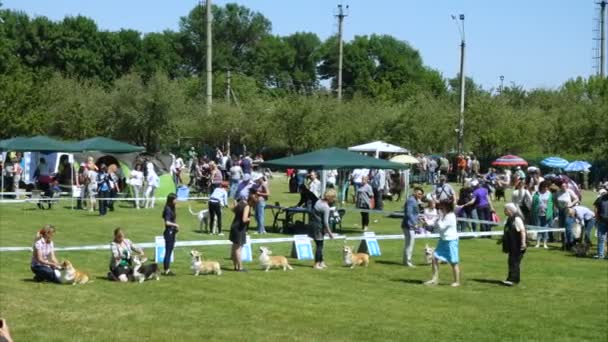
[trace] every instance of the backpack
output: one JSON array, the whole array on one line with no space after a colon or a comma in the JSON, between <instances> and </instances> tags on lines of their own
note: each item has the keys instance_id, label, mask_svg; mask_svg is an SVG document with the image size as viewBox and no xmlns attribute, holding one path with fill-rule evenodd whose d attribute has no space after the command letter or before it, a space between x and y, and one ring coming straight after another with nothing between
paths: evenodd
<instances>
[{"instance_id":1,"label":"backpack","mask_svg":"<svg viewBox=\"0 0 608 342\"><path fill-rule=\"evenodd\" d=\"M605 223L608 223L608 196L605 195L603 196L597 200L597 204L596 205L598 209L599 217L600 220Z\"/></svg>"}]
</instances>

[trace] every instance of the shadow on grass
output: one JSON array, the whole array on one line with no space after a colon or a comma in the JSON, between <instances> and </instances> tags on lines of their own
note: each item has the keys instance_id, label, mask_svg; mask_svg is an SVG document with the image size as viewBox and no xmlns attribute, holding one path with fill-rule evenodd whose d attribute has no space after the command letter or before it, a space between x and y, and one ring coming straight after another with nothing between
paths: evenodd
<instances>
[{"instance_id":1,"label":"shadow on grass","mask_svg":"<svg viewBox=\"0 0 608 342\"><path fill-rule=\"evenodd\" d=\"M396 282L400 282L408 284L413 284L420 285L424 284L424 281L422 280L412 279L408 279L394 278L396 279L391 279L391 281Z\"/></svg>"},{"instance_id":2,"label":"shadow on grass","mask_svg":"<svg viewBox=\"0 0 608 342\"><path fill-rule=\"evenodd\" d=\"M374 262L379 264L390 265L394 265L405 266L402 263L394 261L384 260L375 260Z\"/></svg>"},{"instance_id":3,"label":"shadow on grass","mask_svg":"<svg viewBox=\"0 0 608 342\"><path fill-rule=\"evenodd\" d=\"M501 280L491 279L471 279L472 281L485 284L490 284L504 286L504 285Z\"/></svg>"}]
</instances>

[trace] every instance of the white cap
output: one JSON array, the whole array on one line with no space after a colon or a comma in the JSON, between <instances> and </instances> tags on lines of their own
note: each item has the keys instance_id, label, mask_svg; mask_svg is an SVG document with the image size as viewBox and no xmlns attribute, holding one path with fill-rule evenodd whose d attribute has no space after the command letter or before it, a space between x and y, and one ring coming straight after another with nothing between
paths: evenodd
<instances>
[{"instance_id":1,"label":"white cap","mask_svg":"<svg viewBox=\"0 0 608 342\"><path fill-rule=\"evenodd\" d=\"M261 173L253 173L252 175L252 179L254 182L257 181L263 177Z\"/></svg>"}]
</instances>

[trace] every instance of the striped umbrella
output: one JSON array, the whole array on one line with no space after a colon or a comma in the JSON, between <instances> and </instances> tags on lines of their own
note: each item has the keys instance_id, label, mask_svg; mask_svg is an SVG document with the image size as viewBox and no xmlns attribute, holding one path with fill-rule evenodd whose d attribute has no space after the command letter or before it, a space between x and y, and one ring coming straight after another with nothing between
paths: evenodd
<instances>
[{"instance_id":1,"label":"striped umbrella","mask_svg":"<svg viewBox=\"0 0 608 342\"><path fill-rule=\"evenodd\" d=\"M528 164L524 159L518 156L514 155L506 155L499 158L493 162L492 163L493 166L514 167L515 166L527 166Z\"/></svg>"},{"instance_id":2,"label":"striped umbrella","mask_svg":"<svg viewBox=\"0 0 608 342\"><path fill-rule=\"evenodd\" d=\"M565 167L564 171L571 172L575 172L588 171L591 166L591 164L585 161L574 161L570 163Z\"/></svg>"},{"instance_id":3,"label":"striped umbrella","mask_svg":"<svg viewBox=\"0 0 608 342\"><path fill-rule=\"evenodd\" d=\"M554 168L565 168L569 163L568 161L564 159L559 157L554 156L552 157L548 157L541 161L541 164L547 167Z\"/></svg>"}]
</instances>

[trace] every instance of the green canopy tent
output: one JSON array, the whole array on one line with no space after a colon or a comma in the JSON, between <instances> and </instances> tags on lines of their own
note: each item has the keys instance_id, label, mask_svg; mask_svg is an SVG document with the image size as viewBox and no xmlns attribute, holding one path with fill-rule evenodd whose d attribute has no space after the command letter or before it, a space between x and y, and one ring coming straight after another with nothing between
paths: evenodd
<instances>
[{"instance_id":1,"label":"green canopy tent","mask_svg":"<svg viewBox=\"0 0 608 342\"><path fill-rule=\"evenodd\" d=\"M388 169L400 170L408 168L407 165L374 158L363 155L340 148L329 148L292 156L263 162L261 166L280 169L294 168L307 169L319 169L323 170L321 179L322 181L322 192L325 192L326 182L326 174L325 170L337 169L348 170L359 168Z\"/></svg>"},{"instance_id":2,"label":"green canopy tent","mask_svg":"<svg viewBox=\"0 0 608 342\"><path fill-rule=\"evenodd\" d=\"M292 156L268 161L261 164L266 167L282 169L291 168L314 169L320 169L324 170L333 169L350 169L363 168L386 169L407 169L407 165L374 158L363 155L343 149L337 148L330 148Z\"/></svg>"},{"instance_id":3,"label":"green canopy tent","mask_svg":"<svg viewBox=\"0 0 608 342\"><path fill-rule=\"evenodd\" d=\"M97 151L111 153L123 153L142 152L146 148L138 146L129 144L111 139L103 137L95 137L89 139L83 140L76 143L75 144L79 152L90 151Z\"/></svg>"},{"instance_id":4,"label":"green canopy tent","mask_svg":"<svg viewBox=\"0 0 608 342\"><path fill-rule=\"evenodd\" d=\"M0 151L32 152L75 152L79 151L78 147L73 143L69 143L61 141L45 136L37 136L33 137L17 137L0 141Z\"/></svg>"}]
</instances>

